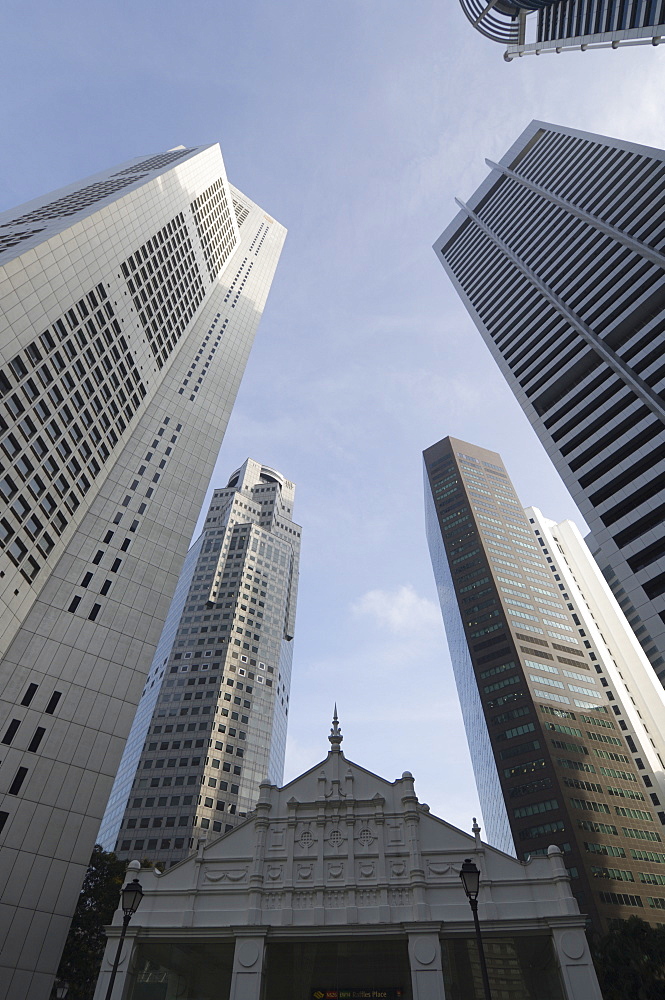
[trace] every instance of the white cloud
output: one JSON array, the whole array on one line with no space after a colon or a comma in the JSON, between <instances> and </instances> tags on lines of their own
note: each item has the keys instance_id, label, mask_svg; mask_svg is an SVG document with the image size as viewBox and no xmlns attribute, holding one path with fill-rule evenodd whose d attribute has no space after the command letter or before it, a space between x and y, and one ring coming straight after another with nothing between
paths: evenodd
<instances>
[{"instance_id":1,"label":"white cloud","mask_svg":"<svg viewBox=\"0 0 665 1000\"><path fill-rule=\"evenodd\" d=\"M372 619L379 625L388 629L395 634L403 634L418 629L440 626L441 621L439 608L432 601L419 595L411 584L407 584L390 591L377 589L368 591L352 605L352 611L355 616L366 616Z\"/></svg>"}]
</instances>

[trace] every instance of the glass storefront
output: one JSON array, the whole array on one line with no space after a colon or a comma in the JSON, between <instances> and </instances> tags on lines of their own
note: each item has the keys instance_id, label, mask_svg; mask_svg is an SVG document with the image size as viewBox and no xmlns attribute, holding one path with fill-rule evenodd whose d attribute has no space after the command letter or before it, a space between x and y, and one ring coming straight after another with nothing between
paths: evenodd
<instances>
[{"instance_id":1,"label":"glass storefront","mask_svg":"<svg viewBox=\"0 0 665 1000\"><path fill-rule=\"evenodd\" d=\"M545 936L514 936L510 937L487 937L483 939L493 1000L565 1000L551 939ZM446 1000L484 1000L484 992L475 938L451 938L441 942Z\"/></svg>"},{"instance_id":2,"label":"glass storefront","mask_svg":"<svg viewBox=\"0 0 665 1000\"><path fill-rule=\"evenodd\" d=\"M193 944L176 942L151 943L139 944L135 954L133 982L127 1000L229 1000L234 952L234 942L222 942Z\"/></svg>"},{"instance_id":3,"label":"glass storefront","mask_svg":"<svg viewBox=\"0 0 665 1000\"><path fill-rule=\"evenodd\" d=\"M326 940L312 940L305 942L271 942L267 945L263 995L264 1000L403 1000L411 1000L411 980L406 940L347 939L334 941Z\"/></svg>"},{"instance_id":4,"label":"glass storefront","mask_svg":"<svg viewBox=\"0 0 665 1000\"><path fill-rule=\"evenodd\" d=\"M348 939L296 941L267 941L261 1000L411 1000L411 976L406 938L353 938ZM216 943L154 942L137 946L132 983L127 1000L229 1000L235 943L229 940ZM499 937L487 936L484 941L493 1000L565 1000L551 939L546 935L515 935ZM460 937L441 940L445 1000L485 1000L475 937Z\"/></svg>"}]
</instances>

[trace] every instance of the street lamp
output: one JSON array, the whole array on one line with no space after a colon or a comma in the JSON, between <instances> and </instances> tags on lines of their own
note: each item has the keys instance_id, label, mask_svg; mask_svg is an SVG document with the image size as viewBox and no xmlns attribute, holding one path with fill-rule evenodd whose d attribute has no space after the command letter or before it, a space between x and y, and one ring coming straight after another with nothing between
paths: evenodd
<instances>
[{"instance_id":1,"label":"street lamp","mask_svg":"<svg viewBox=\"0 0 665 1000\"><path fill-rule=\"evenodd\" d=\"M478 950L485 996L485 1000L492 1000L486 963L478 916L478 897L480 877L480 871L470 858L465 860L460 870L460 877L473 914L477 946Z\"/></svg>"},{"instance_id":2,"label":"street lamp","mask_svg":"<svg viewBox=\"0 0 665 1000\"><path fill-rule=\"evenodd\" d=\"M55 996L56 1000L65 1000L68 992L69 987L69 983L61 980L57 980L55 986Z\"/></svg>"},{"instance_id":3,"label":"street lamp","mask_svg":"<svg viewBox=\"0 0 665 1000\"><path fill-rule=\"evenodd\" d=\"M143 888L135 877L132 882L127 884L121 891L121 903L123 911L123 925L107 990L105 1000L111 1000L112 993L116 977L122 949L128 925L132 917L140 904L143 894Z\"/></svg>"}]
</instances>

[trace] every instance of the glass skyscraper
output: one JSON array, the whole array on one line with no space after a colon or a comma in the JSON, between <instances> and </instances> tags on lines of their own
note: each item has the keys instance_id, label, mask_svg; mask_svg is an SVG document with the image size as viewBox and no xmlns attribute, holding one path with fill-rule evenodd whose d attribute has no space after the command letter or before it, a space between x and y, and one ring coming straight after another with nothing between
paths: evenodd
<instances>
[{"instance_id":1,"label":"glass skyscraper","mask_svg":"<svg viewBox=\"0 0 665 1000\"><path fill-rule=\"evenodd\" d=\"M261 780L282 784L286 738L301 531L292 519L295 486L275 470L249 459L231 476L227 488L214 491L201 536L190 550L138 711L99 836L104 846L127 858L146 858L167 868L188 855L200 840L228 831L255 806Z\"/></svg>"},{"instance_id":2,"label":"glass skyscraper","mask_svg":"<svg viewBox=\"0 0 665 1000\"><path fill-rule=\"evenodd\" d=\"M546 520L535 508L524 511L498 454L448 437L425 451L425 492L428 541L489 843L521 858L546 853L552 843L562 848L578 904L600 931L612 920L636 914L658 924L665 901L660 868L665 861L665 794L664 757L665 695L575 527Z\"/></svg>"},{"instance_id":3,"label":"glass skyscraper","mask_svg":"<svg viewBox=\"0 0 665 1000\"><path fill-rule=\"evenodd\" d=\"M661 681L665 681L665 469L665 151L534 121L497 164L489 162L491 173L435 243L435 251L505 377L591 529L594 554Z\"/></svg>"},{"instance_id":4,"label":"glass skyscraper","mask_svg":"<svg viewBox=\"0 0 665 1000\"><path fill-rule=\"evenodd\" d=\"M199 513L285 237L285 229L228 182L218 144L136 158L0 216L0 492L0 575L3 587L0 609L0 998L47 998L106 803Z\"/></svg>"}]
</instances>

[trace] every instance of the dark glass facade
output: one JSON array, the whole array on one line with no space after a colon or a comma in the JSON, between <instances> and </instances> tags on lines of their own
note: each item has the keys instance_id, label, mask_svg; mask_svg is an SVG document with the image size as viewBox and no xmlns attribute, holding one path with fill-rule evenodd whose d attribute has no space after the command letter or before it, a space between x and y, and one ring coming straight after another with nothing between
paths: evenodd
<instances>
[{"instance_id":1,"label":"dark glass facade","mask_svg":"<svg viewBox=\"0 0 665 1000\"><path fill-rule=\"evenodd\" d=\"M662 826L645 793L646 784L611 710L615 695L609 690L596 656L556 570L556 561L542 545L521 506L498 454L447 437L424 452L428 540L489 842L523 859L546 852L551 843L561 848L580 907L600 930L613 918L637 914L648 921L664 902L652 902L659 866L665 862Z\"/></svg>"}]
</instances>

